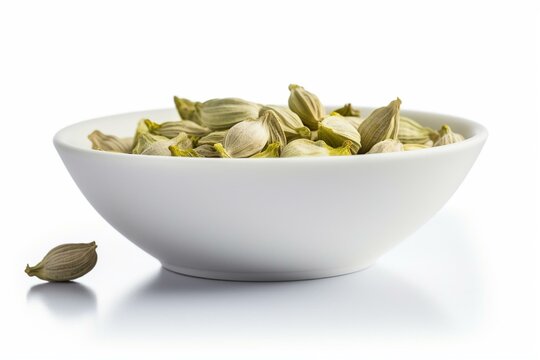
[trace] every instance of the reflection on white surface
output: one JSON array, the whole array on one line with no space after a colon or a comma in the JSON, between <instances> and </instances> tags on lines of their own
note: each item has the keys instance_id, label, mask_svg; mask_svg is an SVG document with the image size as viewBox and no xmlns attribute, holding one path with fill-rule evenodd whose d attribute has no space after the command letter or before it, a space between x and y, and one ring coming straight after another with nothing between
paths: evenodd
<instances>
[{"instance_id":1,"label":"reflection on white surface","mask_svg":"<svg viewBox=\"0 0 540 360\"><path fill-rule=\"evenodd\" d=\"M67 282L63 283L47 283L36 285L30 288L27 294L27 300L29 303L38 302L44 304L50 313L62 317L69 317L78 316L84 314L93 314L96 312L97 302L95 293L87 287L77 282Z\"/></svg>"},{"instance_id":2,"label":"reflection on white surface","mask_svg":"<svg viewBox=\"0 0 540 360\"><path fill-rule=\"evenodd\" d=\"M108 322L108 327L128 333L138 332L142 329L153 329L145 334L160 336L162 332L187 333L202 331L237 335L243 333L250 334L259 330L285 333L320 332L329 334L356 331L374 331L386 329L401 330L405 329L431 330L445 328L445 315L434 301L413 285L382 267L375 266L362 272L338 277L308 281L262 283L250 282L233 282L203 279L179 275L161 268L154 278L129 295L117 306Z\"/></svg>"}]
</instances>

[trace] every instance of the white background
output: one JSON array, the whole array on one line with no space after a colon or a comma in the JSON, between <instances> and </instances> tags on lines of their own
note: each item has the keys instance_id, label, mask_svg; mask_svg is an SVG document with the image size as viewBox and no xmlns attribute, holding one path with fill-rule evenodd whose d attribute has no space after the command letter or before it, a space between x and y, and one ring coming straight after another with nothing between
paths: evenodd
<instances>
[{"instance_id":1,"label":"white background","mask_svg":"<svg viewBox=\"0 0 540 360\"><path fill-rule=\"evenodd\" d=\"M0 196L1 236L0 357L56 359L143 358L249 358L492 359L539 359L538 255L539 73L539 9L530 2L433 2L423 1L357 3L337 1L300 3L296 2L65 1L0 1L0 112L2 123ZM117 113L172 106L173 94L196 99L236 96L267 103L286 103L290 82L302 84L328 104L382 105L399 95L405 108L449 113L479 121L489 129L490 137L474 168L453 198L430 222L365 272L331 279L302 282L259 284L220 282L177 276L161 270L157 261L142 252L105 223L79 193L52 146L52 135L60 128L77 121ZM27 262L36 263L54 244L97 240L100 259L95 270L73 285L44 284L22 272Z\"/></svg>"}]
</instances>

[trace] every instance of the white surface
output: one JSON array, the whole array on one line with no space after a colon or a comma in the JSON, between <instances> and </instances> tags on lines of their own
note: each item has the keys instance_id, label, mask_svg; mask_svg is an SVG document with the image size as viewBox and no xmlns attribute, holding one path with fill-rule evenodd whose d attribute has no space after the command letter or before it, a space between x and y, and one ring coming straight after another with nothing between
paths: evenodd
<instances>
[{"instance_id":1,"label":"white surface","mask_svg":"<svg viewBox=\"0 0 540 360\"><path fill-rule=\"evenodd\" d=\"M0 358L85 359L114 358L251 358L480 359L538 359L538 162L538 28L538 9L531 3L414 2L351 5L340 1L310 5L307 13L300 3L238 4L234 2L183 4L172 2L99 2L3 2L0 6L0 98L4 132L1 158L0 197L2 240L0 270L2 274ZM50 141L56 129L84 119L142 109L170 107L172 94L201 98L232 95L272 103L284 103L289 82L301 83L327 103L352 102L378 106L399 95L405 108L449 113L479 121L490 130L490 138L468 177L449 203L424 227L363 273L318 281L258 284L242 284L172 277L160 272L159 264L111 229L87 203L65 170ZM27 262L37 262L55 243L98 240L99 265L73 288L63 289L27 277L23 270Z\"/></svg>"},{"instance_id":2,"label":"white surface","mask_svg":"<svg viewBox=\"0 0 540 360\"><path fill-rule=\"evenodd\" d=\"M402 112L431 128L439 129L445 123L467 138L463 142L420 151L341 157L258 159L207 159L133 155L92 151L87 136L96 129L120 136L132 134L141 118L148 118L161 122L177 119L176 109L172 108L109 116L77 123L60 130L54 137L54 144L72 177L86 198L104 219L128 239L159 260L165 268L184 274L213 279L267 281L312 279L345 274L368 268L382 255L426 223L446 202L457 189L475 161L487 137L486 128L472 121L434 113ZM429 182L425 181L425 172L430 172ZM370 109L360 108L361 112L368 114Z\"/></svg>"}]
</instances>

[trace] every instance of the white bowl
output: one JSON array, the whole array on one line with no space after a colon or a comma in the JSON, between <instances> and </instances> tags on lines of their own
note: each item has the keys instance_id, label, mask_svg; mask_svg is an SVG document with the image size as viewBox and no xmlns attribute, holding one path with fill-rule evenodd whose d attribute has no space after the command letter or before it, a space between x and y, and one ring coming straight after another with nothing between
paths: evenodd
<instances>
[{"instance_id":1,"label":"white bowl","mask_svg":"<svg viewBox=\"0 0 540 360\"><path fill-rule=\"evenodd\" d=\"M95 129L121 136L131 136L139 119L147 117L159 122L178 118L174 109L165 109L123 114L85 121L64 128L55 135L54 144L68 170L85 197L107 222L135 244L159 260L165 268L183 274L217 279L266 281L307 279L333 276L357 271L370 266L382 255L425 223L440 209L456 190L474 163L487 137L487 130L477 123L457 117L416 111L402 111L402 115L411 117L430 127L438 128L445 122L468 139L460 143L434 148L405 152L343 157L244 159L181 158L110 153L91 150L87 135ZM372 110L364 108L363 114Z\"/></svg>"}]
</instances>

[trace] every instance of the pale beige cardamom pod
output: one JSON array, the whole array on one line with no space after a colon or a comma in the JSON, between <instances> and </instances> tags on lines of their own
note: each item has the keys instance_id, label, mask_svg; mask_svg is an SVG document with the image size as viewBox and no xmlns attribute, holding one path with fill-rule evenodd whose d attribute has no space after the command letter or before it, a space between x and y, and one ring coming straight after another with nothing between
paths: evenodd
<instances>
[{"instance_id":1,"label":"pale beige cardamom pod","mask_svg":"<svg viewBox=\"0 0 540 360\"><path fill-rule=\"evenodd\" d=\"M336 147L340 147L347 140L351 141L352 145L351 151L355 154L358 152L361 147L361 139L360 134L357 129L352 125L341 115L335 115L324 118L319 124L318 135L318 139L325 141L329 146Z\"/></svg>"},{"instance_id":2,"label":"pale beige cardamom pod","mask_svg":"<svg viewBox=\"0 0 540 360\"><path fill-rule=\"evenodd\" d=\"M265 125L269 135L268 143L279 143L281 148L287 144L287 139L284 131L283 130L280 122L278 116L274 110L268 110L262 113L264 114L258 119Z\"/></svg>"},{"instance_id":3,"label":"pale beige cardamom pod","mask_svg":"<svg viewBox=\"0 0 540 360\"><path fill-rule=\"evenodd\" d=\"M93 269L97 261L96 245L95 242L84 244L65 244L57 246L48 252L41 262L32 267L27 264L25 271L29 276L36 276L44 281L60 282L73 280L84 275Z\"/></svg>"},{"instance_id":4,"label":"pale beige cardamom pod","mask_svg":"<svg viewBox=\"0 0 540 360\"><path fill-rule=\"evenodd\" d=\"M202 157L211 158L219 158L220 156L219 152L214 148L213 143L212 145L208 144L202 144L204 145L200 145L195 148L194 149L195 152Z\"/></svg>"},{"instance_id":5,"label":"pale beige cardamom pod","mask_svg":"<svg viewBox=\"0 0 540 360\"><path fill-rule=\"evenodd\" d=\"M352 155L351 148L353 142L347 141L344 142L343 146L336 148L334 148L326 144L323 140L315 141L304 139L297 139L287 144L283 149L281 153L281 157L312 157L335 156L345 156Z\"/></svg>"},{"instance_id":6,"label":"pale beige cardamom pod","mask_svg":"<svg viewBox=\"0 0 540 360\"><path fill-rule=\"evenodd\" d=\"M436 140L440 137L436 131L428 127L424 126L412 119L404 116L400 116L400 125L399 129L398 138L403 144L423 144L429 141Z\"/></svg>"},{"instance_id":7,"label":"pale beige cardamom pod","mask_svg":"<svg viewBox=\"0 0 540 360\"><path fill-rule=\"evenodd\" d=\"M266 126L262 120L247 120L239 123L230 128L225 137L223 144L215 144L214 147L219 152L222 157L227 157L238 158L249 157L261 151L269 141L269 134Z\"/></svg>"},{"instance_id":8,"label":"pale beige cardamom pod","mask_svg":"<svg viewBox=\"0 0 540 360\"><path fill-rule=\"evenodd\" d=\"M367 154L380 153L399 152L404 151L404 147L402 143L397 140L391 139L386 139L374 145Z\"/></svg>"},{"instance_id":9,"label":"pale beige cardamom pod","mask_svg":"<svg viewBox=\"0 0 540 360\"><path fill-rule=\"evenodd\" d=\"M120 138L116 136L104 134L98 130L94 130L88 137L92 144L92 149L97 150L113 152L126 153L130 153L132 146L133 142L133 138Z\"/></svg>"},{"instance_id":10,"label":"pale beige cardamom pod","mask_svg":"<svg viewBox=\"0 0 540 360\"><path fill-rule=\"evenodd\" d=\"M358 129L360 133L362 141L362 148L360 149L360 153L366 153L376 144L387 139L398 139L400 116L400 107L401 101L398 97L387 106L376 109L361 123Z\"/></svg>"},{"instance_id":11,"label":"pale beige cardamom pod","mask_svg":"<svg viewBox=\"0 0 540 360\"><path fill-rule=\"evenodd\" d=\"M344 116L345 121L346 120L357 129L358 129L360 125L365 119L365 118L358 117L352 116Z\"/></svg>"},{"instance_id":12,"label":"pale beige cardamom pod","mask_svg":"<svg viewBox=\"0 0 540 360\"><path fill-rule=\"evenodd\" d=\"M300 117L305 126L312 130L318 130L318 123L322 120L325 115L324 107L318 97L314 94L295 84L289 85L290 94L288 102L289 108Z\"/></svg>"},{"instance_id":13,"label":"pale beige cardamom pod","mask_svg":"<svg viewBox=\"0 0 540 360\"><path fill-rule=\"evenodd\" d=\"M278 119L288 141L291 141L300 138L310 138L310 129L305 126L299 116L291 110L286 107L275 105L267 105L262 107L259 113L260 116L263 116L265 112L270 110L274 111Z\"/></svg>"},{"instance_id":14,"label":"pale beige cardamom pod","mask_svg":"<svg viewBox=\"0 0 540 360\"><path fill-rule=\"evenodd\" d=\"M234 125L243 121L250 120L254 120L258 118L261 105L237 98L225 98L223 99L215 99L209 100L201 104L196 109L197 114L202 124L212 130L223 130L231 128Z\"/></svg>"},{"instance_id":15,"label":"pale beige cardamom pod","mask_svg":"<svg viewBox=\"0 0 540 360\"><path fill-rule=\"evenodd\" d=\"M452 131L449 125L443 125L439 131L439 139L435 142L434 146L439 146L451 144L463 141L464 139L463 135L456 133Z\"/></svg>"},{"instance_id":16,"label":"pale beige cardamom pod","mask_svg":"<svg viewBox=\"0 0 540 360\"><path fill-rule=\"evenodd\" d=\"M160 124L154 122L150 120L145 120L146 125L151 133L157 135L164 136L168 138L173 138L177 136L181 131L189 135L194 136L201 137L209 134L211 130L196 123L190 120L182 120L178 121L164 122Z\"/></svg>"}]
</instances>

